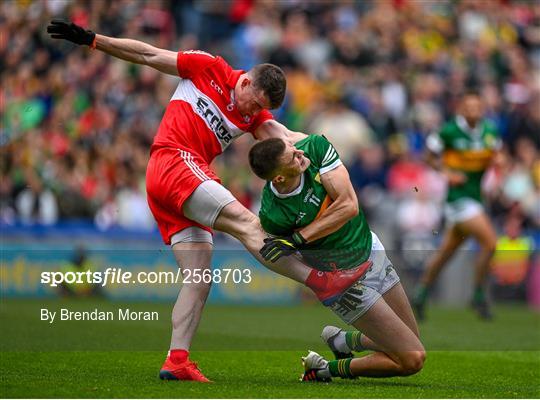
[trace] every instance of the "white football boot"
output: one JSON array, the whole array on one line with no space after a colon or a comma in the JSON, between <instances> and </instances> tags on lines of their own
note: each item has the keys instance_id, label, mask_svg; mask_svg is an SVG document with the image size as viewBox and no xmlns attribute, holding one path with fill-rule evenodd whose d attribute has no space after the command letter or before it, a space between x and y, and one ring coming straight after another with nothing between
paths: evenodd
<instances>
[{"instance_id":1,"label":"white football boot","mask_svg":"<svg viewBox=\"0 0 540 400\"><path fill-rule=\"evenodd\" d=\"M309 350L308 355L302 358L302 362L304 369L304 373L302 374L301 381L308 381L331 382L331 377L323 378L317 376L317 371L323 370L328 367L328 361L324 359L321 355L313 351Z\"/></svg>"}]
</instances>

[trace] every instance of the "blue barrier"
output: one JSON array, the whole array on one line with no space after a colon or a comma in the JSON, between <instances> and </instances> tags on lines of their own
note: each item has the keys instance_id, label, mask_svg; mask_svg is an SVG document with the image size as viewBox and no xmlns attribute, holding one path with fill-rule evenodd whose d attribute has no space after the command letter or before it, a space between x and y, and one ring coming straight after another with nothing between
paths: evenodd
<instances>
[{"instance_id":1,"label":"blue barrier","mask_svg":"<svg viewBox=\"0 0 540 400\"><path fill-rule=\"evenodd\" d=\"M59 289L42 282L42 272L65 271L75 256L78 246L83 245L87 261L81 270L86 270L90 265L92 271L104 272L108 268L120 269L124 272L131 272L134 279L140 273L148 274L150 272L176 274L177 269L173 254L169 248L161 243L159 235L155 232L140 232L117 229L102 232L91 226L79 223L52 227L2 227L1 240L1 262L0 269L2 297L51 297L60 295ZM217 240L212 260L212 270L220 270L223 278L229 269L245 272L235 272L236 276L230 275L227 282L214 282L209 299L210 303L245 304L290 304L300 301L300 286L296 283L271 272L257 262L248 252L229 242ZM144 284L132 282L124 284L109 284L101 289L104 296L110 299L127 300L175 301L178 293L181 283ZM249 274L243 270L248 270L251 277L249 283L235 282L233 278Z\"/></svg>"}]
</instances>

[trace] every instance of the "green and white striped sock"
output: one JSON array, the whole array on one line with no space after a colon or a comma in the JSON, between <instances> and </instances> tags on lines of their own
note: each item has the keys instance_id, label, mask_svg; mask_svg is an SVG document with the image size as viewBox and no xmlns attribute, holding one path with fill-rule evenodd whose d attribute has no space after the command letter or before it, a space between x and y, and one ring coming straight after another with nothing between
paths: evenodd
<instances>
[{"instance_id":1,"label":"green and white striped sock","mask_svg":"<svg viewBox=\"0 0 540 400\"><path fill-rule=\"evenodd\" d=\"M346 344L350 350L355 351L362 351L366 350L363 346L361 342L362 333L359 331L349 331L345 332L345 340Z\"/></svg>"},{"instance_id":2,"label":"green and white striped sock","mask_svg":"<svg viewBox=\"0 0 540 400\"><path fill-rule=\"evenodd\" d=\"M332 377L350 378L354 377L350 369L350 365L353 358L348 358L346 359L336 360L328 362L328 369Z\"/></svg>"}]
</instances>

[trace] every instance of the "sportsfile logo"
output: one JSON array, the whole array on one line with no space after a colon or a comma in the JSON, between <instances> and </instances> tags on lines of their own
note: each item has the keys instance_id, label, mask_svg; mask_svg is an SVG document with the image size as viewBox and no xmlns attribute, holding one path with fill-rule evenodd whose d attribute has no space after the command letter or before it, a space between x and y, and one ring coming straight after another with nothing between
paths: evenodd
<instances>
[{"instance_id":1,"label":"sportsfile logo","mask_svg":"<svg viewBox=\"0 0 540 400\"><path fill-rule=\"evenodd\" d=\"M209 103L204 98L198 97L196 105L198 113L205 119L212 131L216 134L220 141L222 141L226 144L229 144L233 137L231 133L227 128L222 118L213 111Z\"/></svg>"},{"instance_id":2,"label":"sportsfile logo","mask_svg":"<svg viewBox=\"0 0 540 400\"><path fill-rule=\"evenodd\" d=\"M136 273L120 268L110 267L102 271L93 271L89 270L79 271L42 271L40 278L41 284L47 285L51 287L56 287L60 285L67 284L71 285L78 284L90 284L105 287L109 285L128 284L178 284L195 283L193 284L205 283L226 284L231 282L235 284L251 284L252 276L251 268L227 268L205 269L186 269L183 273L179 267L176 272L170 271L140 271Z\"/></svg>"}]
</instances>

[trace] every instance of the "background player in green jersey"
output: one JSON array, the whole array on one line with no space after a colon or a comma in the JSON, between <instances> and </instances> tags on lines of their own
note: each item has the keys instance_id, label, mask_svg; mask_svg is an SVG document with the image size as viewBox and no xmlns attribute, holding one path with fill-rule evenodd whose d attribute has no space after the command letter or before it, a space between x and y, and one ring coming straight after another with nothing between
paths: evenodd
<instances>
[{"instance_id":1,"label":"background player in green jersey","mask_svg":"<svg viewBox=\"0 0 540 400\"><path fill-rule=\"evenodd\" d=\"M430 290L436 279L447 262L467 238L472 236L478 243L480 248L475 265L474 290L472 305L482 319L491 319L492 315L485 293L485 287L489 269L489 263L496 246L496 233L482 205L481 182L484 173L488 167L499 144L499 139L494 126L487 120L483 118L483 104L478 94L471 92L464 95L459 106L458 115L443 126L440 132L429 136L427 142L429 152L428 161L435 168L443 171L448 180L448 191L445 209L445 215L448 227L440 248L428 262L413 301L413 305L419 319L424 319L426 301Z\"/></svg>"},{"instance_id":2,"label":"background player in green jersey","mask_svg":"<svg viewBox=\"0 0 540 400\"><path fill-rule=\"evenodd\" d=\"M274 261L281 257L298 252L307 263L319 270L355 270L358 266L367 272L339 297L325 302L341 319L359 330L347 332L333 326L326 326L321 335L338 359L329 362L315 352L310 352L304 359L305 372L302 380L330 380L334 375L346 378L357 376L382 377L413 374L422 369L426 352L419 338L418 328L413 313L398 276L386 254L383 246L376 235L372 233L361 211L346 168L342 164L335 149L323 136L299 134L293 144L279 139L269 139L255 144L249 154L251 168L260 177L268 181L263 191L260 218L263 228L274 237L266 239L260 254L267 260ZM374 350L372 354L354 359L352 351L367 350Z\"/></svg>"}]
</instances>

